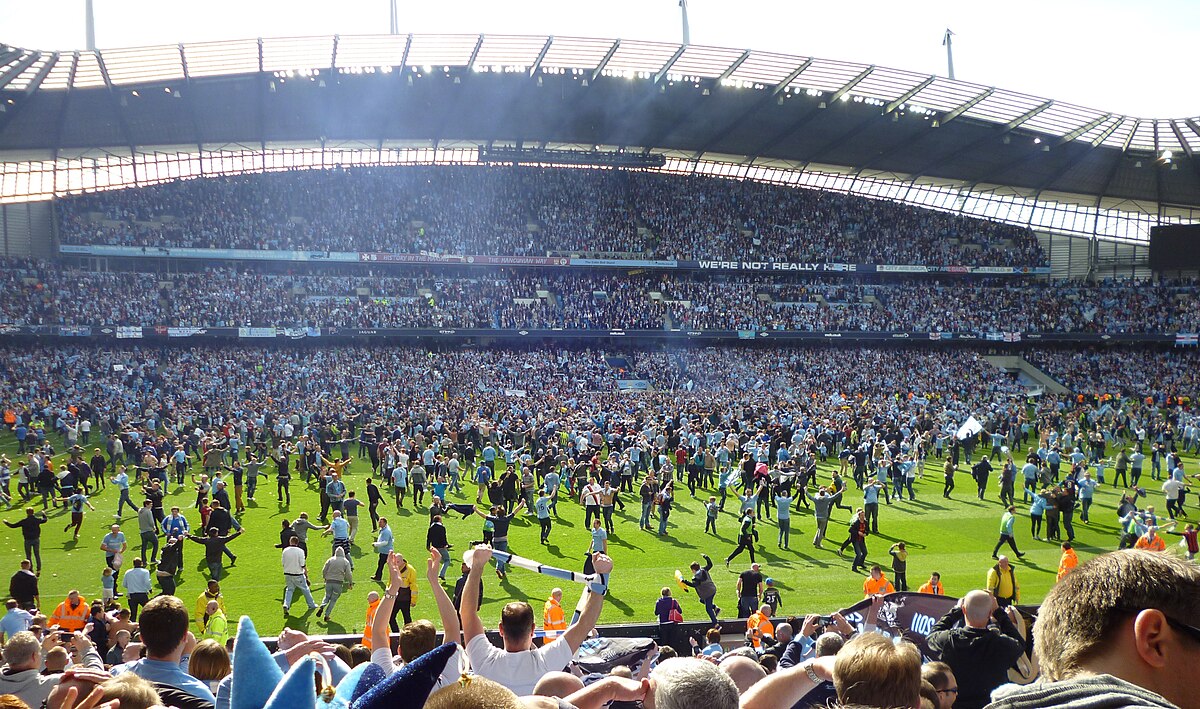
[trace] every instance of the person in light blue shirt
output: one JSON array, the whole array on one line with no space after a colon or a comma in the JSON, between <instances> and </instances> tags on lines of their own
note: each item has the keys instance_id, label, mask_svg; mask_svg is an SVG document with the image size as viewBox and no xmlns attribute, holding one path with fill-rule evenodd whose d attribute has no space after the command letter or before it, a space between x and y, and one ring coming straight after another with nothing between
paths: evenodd
<instances>
[{"instance_id":1,"label":"person in light blue shirt","mask_svg":"<svg viewBox=\"0 0 1200 709\"><path fill-rule=\"evenodd\" d=\"M550 515L550 511L552 503L551 499L544 490L535 501L534 506L535 513L540 525L540 542L547 545L552 526L552 521Z\"/></svg>"},{"instance_id":2,"label":"person in light blue shirt","mask_svg":"<svg viewBox=\"0 0 1200 709\"><path fill-rule=\"evenodd\" d=\"M178 629L178 633L156 633L142 636L146 651L145 658L113 667L110 672L114 677L127 672L131 672L150 682L172 687L207 702L215 703L215 697L207 684L191 676L185 671L189 658L184 652L190 620L187 609L177 597L164 595L153 599L146 607L141 616L143 625L164 628Z\"/></svg>"},{"instance_id":3,"label":"person in light blue shirt","mask_svg":"<svg viewBox=\"0 0 1200 709\"><path fill-rule=\"evenodd\" d=\"M867 523L871 525L871 533L878 533L878 527L879 489L886 489L884 483L877 481L872 481L863 488L864 504L864 510Z\"/></svg>"},{"instance_id":4,"label":"person in light blue shirt","mask_svg":"<svg viewBox=\"0 0 1200 709\"><path fill-rule=\"evenodd\" d=\"M341 548L345 553L346 557L349 561L351 569L353 569L353 561L350 554L351 549L350 530L350 525L348 521L340 510L334 510L332 514L332 518L328 528L323 534L328 535L332 535L332 543L331 554L336 553L336 549Z\"/></svg>"},{"instance_id":5,"label":"person in light blue shirt","mask_svg":"<svg viewBox=\"0 0 1200 709\"><path fill-rule=\"evenodd\" d=\"M119 525L113 524L110 529L110 533L106 535L102 538L101 549L105 552L106 558L106 563L109 568L115 568L115 563L114 558L116 554L122 554L125 552L127 543L126 538Z\"/></svg>"},{"instance_id":6,"label":"person in light blue shirt","mask_svg":"<svg viewBox=\"0 0 1200 709\"><path fill-rule=\"evenodd\" d=\"M780 494L775 497L775 501L777 508L778 542L779 549L788 549L790 542L790 510L793 497L788 494Z\"/></svg>"},{"instance_id":7,"label":"person in light blue shirt","mask_svg":"<svg viewBox=\"0 0 1200 709\"><path fill-rule=\"evenodd\" d=\"M382 573L388 562L388 558L393 548L393 533L386 519L381 517L379 520L379 529L377 538L373 545L374 551L378 554L379 558L377 570L372 579L376 581L382 581Z\"/></svg>"},{"instance_id":8,"label":"person in light blue shirt","mask_svg":"<svg viewBox=\"0 0 1200 709\"><path fill-rule=\"evenodd\" d=\"M124 506L128 505L136 516L138 510L137 506L132 502L129 492L129 478L126 470L126 466L119 466L117 475L113 478L111 478L111 482L117 486L119 490L119 494L118 509L114 515L114 518L119 518Z\"/></svg>"},{"instance_id":9,"label":"person in light blue shirt","mask_svg":"<svg viewBox=\"0 0 1200 709\"><path fill-rule=\"evenodd\" d=\"M17 601L11 599L6 602L6 614L0 618L0 644L18 632L28 630L32 622L34 615L25 610L20 608Z\"/></svg>"},{"instance_id":10,"label":"person in light blue shirt","mask_svg":"<svg viewBox=\"0 0 1200 709\"><path fill-rule=\"evenodd\" d=\"M1039 469L1037 465L1032 462L1026 462L1022 468L1022 472L1024 479L1024 483L1023 502L1030 502L1030 489L1036 486Z\"/></svg>"},{"instance_id":11,"label":"person in light blue shirt","mask_svg":"<svg viewBox=\"0 0 1200 709\"><path fill-rule=\"evenodd\" d=\"M151 576L142 558L135 558L133 562L133 568L129 569L124 575L122 582L128 596L128 603L130 611L131 621L137 622L139 607L146 605L149 601L152 590Z\"/></svg>"},{"instance_id":12,"label":"person in light blue shirt","mask_svg":"<svg viewBox=\"0 0 1200 709\"><path fill-rule=\"evenodd\" d=\"M1094 496L1094 492L1098 485L1097 481L1092 479L1090 471L1085 470L1082 477L1076 481L1076 486L1078 490L1080 500L1082 505L1082 509L1080 518L1082 522L1089 523L1089 509L1093 502Z\"/></svg>"}]
</instances>

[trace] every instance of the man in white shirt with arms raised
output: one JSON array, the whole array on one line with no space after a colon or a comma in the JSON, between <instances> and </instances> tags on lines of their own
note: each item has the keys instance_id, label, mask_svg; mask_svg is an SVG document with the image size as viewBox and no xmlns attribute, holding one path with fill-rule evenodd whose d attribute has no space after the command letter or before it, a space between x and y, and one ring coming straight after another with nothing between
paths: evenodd
<instances>
[{"instance_id":1,"label":"man in white shirt with arms raised","mask_svg":"<svg viewBox=\"0 0 1200 709\"><path fill-rule=\"evenodd\" d=\"M486 637L484 627L478 613L478 597L482 573L493 551L484 545L473 550L468 581L464 587L460 610L467 653L475 673L505 686L519 696L531 694L538 680L548 672L563 670L596 624L603 605L604 593L588 587L584 590L586 597L580 618L558 637L540 648L533 649L532 642L535 626L533 610L527 602L511 602L503 607L499 628L505 648L496 648ZM597 574L607 575L612 572L613 562L608 556L597 553L592 555L592 564Z\"/></svg>"}]
</instances>

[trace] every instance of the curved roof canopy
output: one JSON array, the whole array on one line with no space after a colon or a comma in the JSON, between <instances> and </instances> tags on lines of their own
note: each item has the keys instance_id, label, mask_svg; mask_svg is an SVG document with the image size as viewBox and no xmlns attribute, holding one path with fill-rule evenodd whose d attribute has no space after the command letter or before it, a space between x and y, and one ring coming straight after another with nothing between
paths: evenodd
<instances>
[{"instance_id":1,"label":"curved roof canopy","mask_svg":"<svg viewBox=\"0 0 1200 709\"><path fill-rule=\"evenodd\" d=\"M1200 205L1200 118L1157 119L1129 116L918 73L831 60L737 49L626 40L536 36L450 35L383 35L258 39L77 52L42 52L0 45L0 157L71 149L313 141L467 140L617 146L788 161L800 166L815 164L1028 189L1192 207Z\"/></svg>"}]
</instances>

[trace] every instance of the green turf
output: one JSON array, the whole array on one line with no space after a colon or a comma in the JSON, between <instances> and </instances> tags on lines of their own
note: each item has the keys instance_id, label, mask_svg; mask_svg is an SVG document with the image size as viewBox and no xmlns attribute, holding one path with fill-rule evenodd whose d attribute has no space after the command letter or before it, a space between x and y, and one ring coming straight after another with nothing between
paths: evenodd
<instances>
[{"instance_id":1,"label":"green turf","mask_svg":"<svg viewBox=\"0 0 1200 709\"><path fill-rule=\"evenodd\" d=\"M706 617L694 594L680 594L672 575L706 552L715 560L713 575L719 589L717 602L729 617L736 608L736 575L750 564L745 553L727 571L722 560L734 548L736 499L718 519L718 537L703 533L703 498L691 499L681 487L666 538L637 529L641 503L627 493L627 509L616 513L616 530L608 544L616 566L601 623L650 622L661 587L674 587L688 621ZM943 500L941 470L931 462L926 478L917 481L917 500L880 505L880 535L868 537L869 559L890 570L887 547L895 541L905 540L910 551L908 579L912 591L926 580L930 571L940 571L948 595L982 587L1002 515L995 475L985 503L975 499L974 483L967 474L959 474L953 500ZM262 634L280 630L283 581L277 544L280 521L306 510L315 523L319 508L317 491L294 478L290 508L277 503L272 477L261 479L257 497L241 520L248 532L230 544L239 561L221 582L230 616L251 615ZM862 576L850 572L851 555L839 556L837 547L845 537L849 512L835 510L824 551L810 545L814 527L810 512L793 513L791 551L777 548L775 522L762 521L757 555L766 575L776 578L784 602L781 614L826 613L862 599ZM113 519L117 495L112 484L91 500L98 510L88 513L78 543L61 530L68 520L60 509L43 528L41 593L48 611L74 587L90 598L99 596L103 555L98 546ZM548 548L539 545L537 520L518 516L510 531L510 550L548 564L580 570L590 537L583 528L584 511L579 505L562 499ZM304 601L295 601L287 625L313 633L361 633L368 591L384 588L370 579L377 558L371 548L370 521L365 509L354 553L356 585L340 599L330 624L304 614ZM1022 602L1037 603L1054 582L1060 554L1058 544L1031 540L1026 504L1018 503L1017 541L1027 556L1016 564ZM407 507L398 513L391 506L380 510L395 526L397 550L418 562L420 585L414 616L437 618L424 576L426 512ZM502 583L491 569L485 573L484 621L494 626L502 604L517 597L529 600L538 611L556 580L517 569ZM1107 484L1098 490L1090 526L1076 521L1076 547L1082 560L1117 546L1115 506L1120 494ZM191 607L206 585L202 546L188 542L184 574L176 592ZM482 539L482 519L451 514L445 525L457 559L471 540ZM309 532L310 570L317 602L321 597L319 570L330 551L328 539ZM195 529L199 520L193 489L172 486L164 506L180 505ZM3 569L14 569L23 553L19 531L2 528ZM353 463L345 482L364 499L369 461ZM127 511L121 522L130 543L129 560L140 551L136 519ZM1158 484L1143 478L1158 511L1166 511ZM6 432L0 440L0 449L15 458L15 441ZM450 502L473 502L473 485L460 496L449 494ZM862 498L851 482L847 503L858 507ZM837 462L820 465L820 479L824 482ZM19 519L23 503L3 515L6 520ZM457 562L448 574L447 589L458 575ZM568 587L566 605L574 605L575 588ZM1185 456L1191 468L1197 458Z\"/></svg>"}]
</instances>

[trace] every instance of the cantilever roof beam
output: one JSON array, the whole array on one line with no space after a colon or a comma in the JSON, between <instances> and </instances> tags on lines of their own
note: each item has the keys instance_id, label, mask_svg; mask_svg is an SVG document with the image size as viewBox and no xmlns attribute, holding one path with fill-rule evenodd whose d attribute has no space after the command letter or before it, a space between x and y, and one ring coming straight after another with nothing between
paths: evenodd
<instances>
[{"instance_id":1,"label":"cantilever roof beam","mask_svg":"<svg viewBox=\"0 0 1200 709\"><path fill-rule=\"evenodd\" d=\"M875 65L869 66L841 87L832 95L828 101L831 104L846 95L855 86L870 75L875 68Z\"/></svg>"},{"instance_id":2,"label":"cantilever roof beam","mask_svg":"<svg viewBox=\"0 0 1200 709\"><path fill-rule=\"evenodd\" d=\"M750 50L745 50L740 57L732 62L728 68L717 78L718 82L728 79L736 69L740 67L750 56Z\"/></svg>"},{"instance_id":3,"label":"cantilever roof beam","mask_svg":"<svg viewBox=\"0 0 1200 709\"><path fill-rule=\"evenodd\" d=\"M931 160L924 164L912 173L913 180L924 176L939 166L996 139L1008 134L1027 121L1050 107L1053 102L1048 100L1002 126L999 126L997 131L992 134L984 136L963 146Z\"/></svg>"},{"instance_id":4,"label":"cantilever roof beam","mask_svg":"<svg viewBox=\"0 0 1200 709\"><path fill-rule=\"evenodd\" d=\"M982 92L961 105L938 118L938 123L943 126L958 117L992 95L996 90L993 88L987 88Z\"/></svg>"},{"instance_id":5,"label":"cantilever roof beam","mask_svg":"<svg viewBox=\"0 0 1200 709\"><path fill-rule=\"evenodd\" d=\"M747 109L725 124L721 129L710 135L693 155L693 159L698 159L707 152L710 146L728 135L743 122L763 108L772 99L781 93L801 74L813 63L813 58L808 58L781 80L776 85L770 93L756 101Z\"/></svg>"},{"instance_id":6,"label":"cantilever roof beam","mask_svg":"<svg viewBox=\"0 0 1200 709\"><path fill-rule=\"evenodd\" d=\"M66 86L66 92L60 106L54 129L53 156L57 159L62 136L65 126L68 107L74 91L74 85L80 57L80 52L74 52Z\"/></svg>"},{"instance_id":7,"label":"cantilever roof beam","mask_svg":"<svg viewBox=\"0 0 1200 709\"><path fill-rule=\"evenodd\" d=\"M681 45L661 68L654 77L653 82L656 86L666 76L670 69L678 60L687 49L687 45Z\"/></svg>"},{"instance_id":8,"label":"cantilever roof beam","mask_svg":"<svg viewBox=\"0 0 1200 709\"><path fill-rule=\"evenodd\" d=\"M552 45L554 41L554 37L552 35L547 37L547 39L532 65L529 70L530 77L534 76L539 69Z\"/></svg>"},{"instance_id":9,"label":"cantilever roof beam","mask_svg":"<svg viewBox=\"0 0 1200 709\"><path fill-rule=\"evenodd\" d=\"M136 145L131 131L121 106L120 100L112 83L105 61L100 52L96 51L94 53L111 102L117 117L118 126L131 152L131 157L136 151ZM136 162L134 168L136 169Z\"/></svg>"},{"instance_id":10,"label":"cantilever roof beam","mask_svg":"<svg viewBox=\"0 0 1200 709\"><path fill-rule=\"evenodd\" d=\"M594 82L599 77L618 49L621 43L621 39L616 39L591 74L590 80Z\"/></svg>"},{"instance_id":11,"label":"cantilever roof beam","mask_svg":"<svg viewBox=\"0 0 1200 709\"><path fill-rule=\"evenodd\" d=\"M43 56L37 52L32 52L2 75L0 75L0 89L2 89L14 80L28 68L34 64Z\"/></svg>"},{"instance_id":12,"label":"cantilever roof beam","mask_svg":"<svg viewBox=\"0 0 1200 709\"><path fill-rule=\"evenodd\" d=\"M1121 123L1122 118L1104 131L1097 141L1093 141L1088 149L1081 151L1079 155L1071 159L1035 188L1035 192L1040 192L1064 175L1092 153ZM1050 147L1056 148L1070 143L1112 118L1114 114L1105 114L1075 129L1054 141ZM1040 149L1028 152L993 171L994 175L1003 175L1040 155ZM973 187L983 180L985 176L979 175L974 178Z\"/></svg>"},{"instance_id":13,"label":"cantilever roof beam","mask_svg":"<svg viewBox=\"0 0 1200 709\"><path fill-rule=\"evenodd\" d=\"M904 93L893 101L887 104L883 111L885 115L893 112L900 106L904 104L910 99L932 84L936 77L931 75L921 82Z\"/></svg>"},{"instance_id":14,"label":"cantilever roof beam","mask_svg":"<svg viewBox=\"0 0 1200 709\"><path fill-rule=\"evenodd\" d=\"M185 91L183 97L187 111L195 133L195 140L198 150L202 152L203 148L203 135L200 128L200 124L195 111L195 107L192 95L192 82L184 45L183 43L179 43L178 47L184 79Z\"/></svg>"},{"instance_id":15,"label":"cantilever roof beam","mask_svg":"<svg viewBox=\"0 0 1200 709\"><path fill-rule=\"evenodd\" d=\"M13 121L22 108L28 103L28 99L32 97L59 60L60 54L56 52L49 57L45 63L32 78L29 84L24 90L21 100L4 113L3 120L0 124L0 133L1 135L9 123Z\"/></svg>"}]
</instances>

